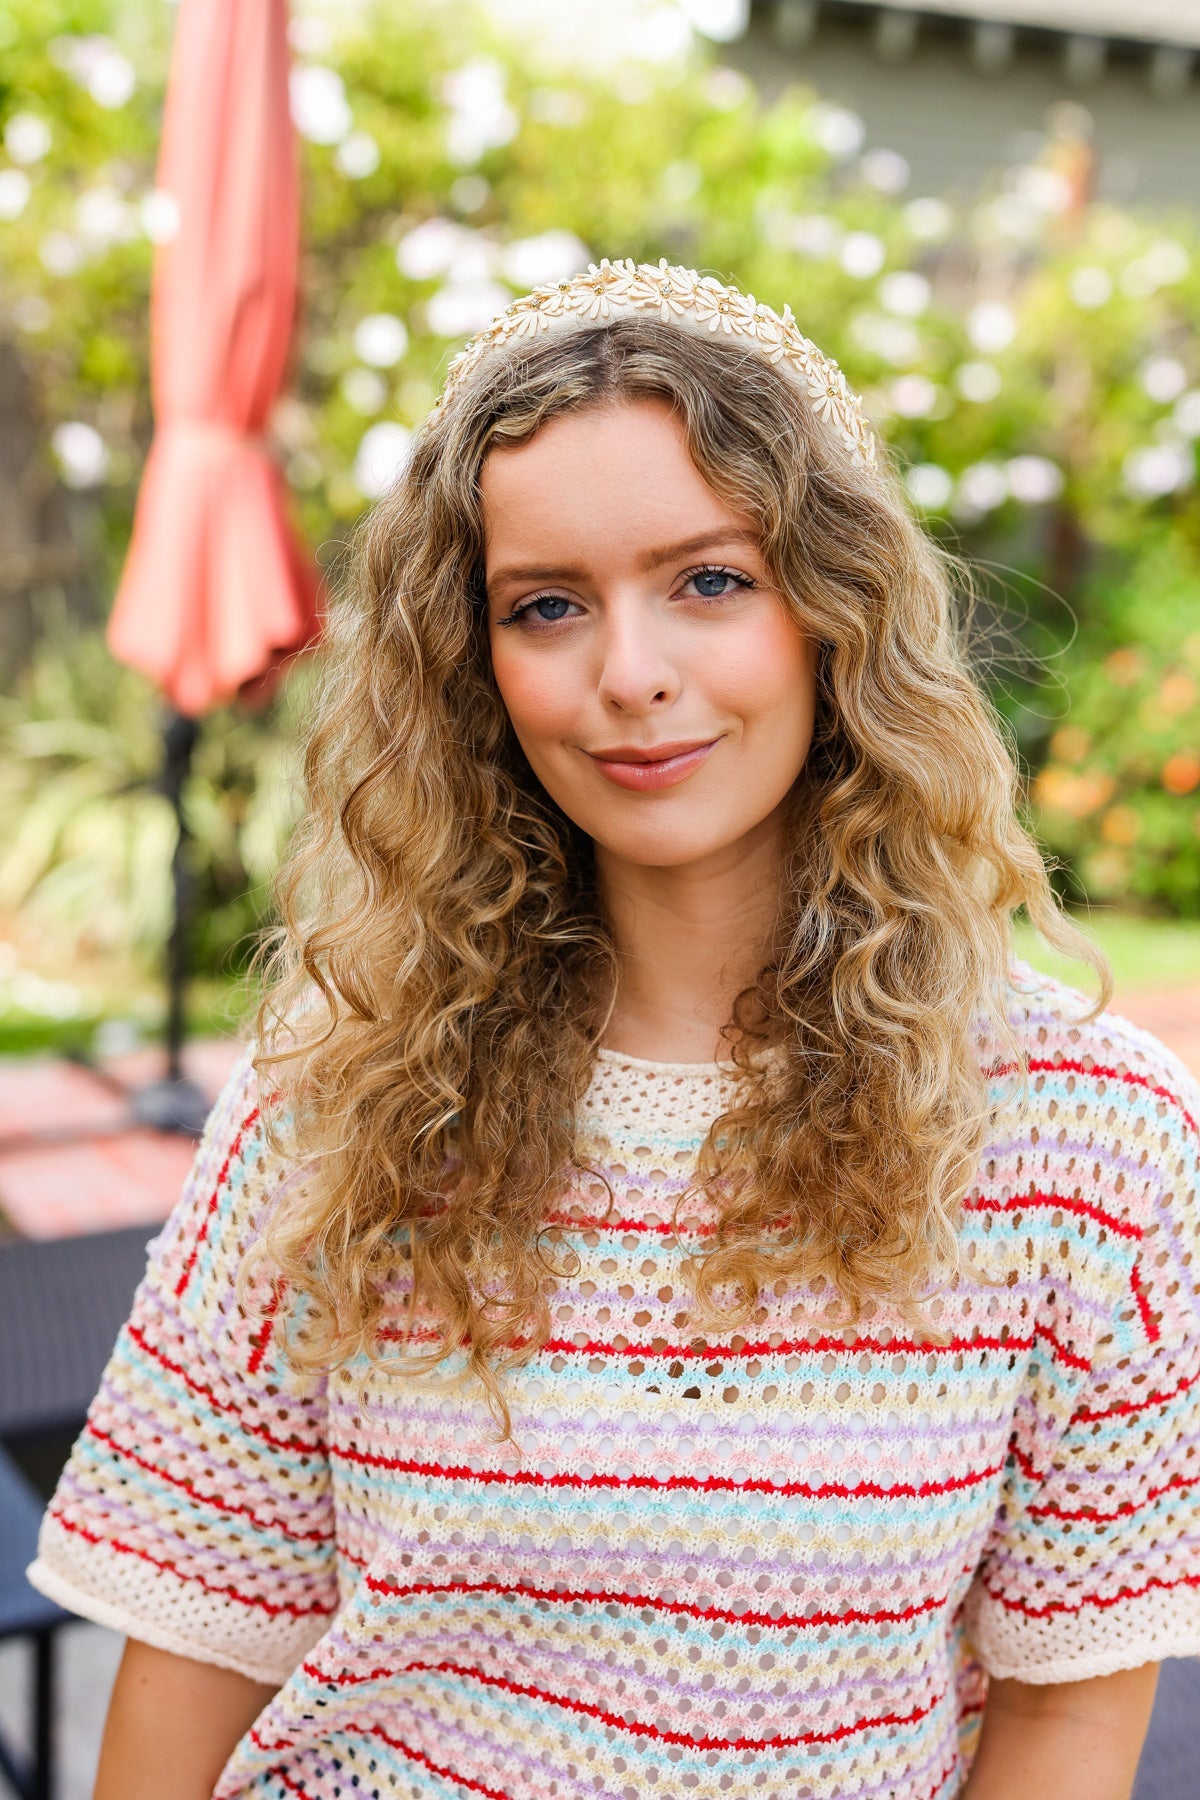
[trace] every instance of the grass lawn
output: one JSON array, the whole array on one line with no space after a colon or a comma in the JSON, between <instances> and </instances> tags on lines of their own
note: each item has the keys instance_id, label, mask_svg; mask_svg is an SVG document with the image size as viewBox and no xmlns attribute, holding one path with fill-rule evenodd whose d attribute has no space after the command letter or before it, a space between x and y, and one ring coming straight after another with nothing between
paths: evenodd
<instances>
[{"instance_id":1,"label":"grass lawn","mask_svg":"<svg viewBox=\"0 0 1200 1800\"><path fill-rule=\"evenodd\" d=\"M1077 920L1104 952L1111 966L1117 991L1127 993L1138 989L1200 986L1200 920L1154 920L1097 908L1086 914L1076 914ZM1045 946L1024 920L1017 921L1016 942L1017 953L1040 971L1091 992L1094 983L1089 966L1066 959Z\"/></svg>"}]
</instances>

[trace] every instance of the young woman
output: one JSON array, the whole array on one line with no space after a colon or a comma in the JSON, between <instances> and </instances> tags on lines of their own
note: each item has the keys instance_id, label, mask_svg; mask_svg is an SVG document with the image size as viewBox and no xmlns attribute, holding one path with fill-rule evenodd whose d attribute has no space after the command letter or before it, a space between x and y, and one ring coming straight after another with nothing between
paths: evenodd
<instances>
[{"instance_id":1,"label":"young woman","mask_svg":"<svg viewBox=\"0 0 1200 1800\"><path fill-rule=\"evenodd\" d=\"M1020 905L1054 944L1081 950L1015 812L1012 758L955 645L946 565L915 523L842 378L790 319L684 269L608 263L515 304L456 363L404 477L364 530L356 588L339 615L306 762L310 810L279 891L283 928L256 1040L220 1100L46 1520L34 1581L64 1604L129 1634L103 1747L97 1800L329 1800L353 1797L670 1800L1125 1800L1163 1656L1200 1652L1199 1096L1182 1067L1153 1039L1012 961L1010 919Z\"/></svg>"}]
</instances>

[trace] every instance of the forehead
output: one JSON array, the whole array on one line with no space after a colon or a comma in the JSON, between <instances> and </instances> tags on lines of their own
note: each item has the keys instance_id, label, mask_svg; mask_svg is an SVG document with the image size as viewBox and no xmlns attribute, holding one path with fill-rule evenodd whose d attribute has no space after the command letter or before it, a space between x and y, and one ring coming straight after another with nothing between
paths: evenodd
<instances>
[{"instance_id":1,"label":"forehead","mask_svg":"<svg viewBox=\"0 0 1200 1800\"><path fill-rule=\"evenodd\" d=\"M744 530L750 522L714 492L690 458L681 423L663 402L639 401L582 409L553 419L522 446L494 448L484 461L480 479L488 570L518 551L525 555L570 547L574 553L634 549L704 529Z\"/></svg>"}]
</instances>

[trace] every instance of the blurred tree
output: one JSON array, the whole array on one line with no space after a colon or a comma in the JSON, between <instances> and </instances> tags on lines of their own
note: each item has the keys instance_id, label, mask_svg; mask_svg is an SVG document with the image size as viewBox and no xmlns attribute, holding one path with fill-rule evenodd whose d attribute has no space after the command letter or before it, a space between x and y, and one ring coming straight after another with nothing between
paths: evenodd
<instances>
[{"instance_id":1,"label":"blurred tree","mask_svg":"<svg viewBox=\"0 0 1200 1800\"><path fill-rule=\"evenodd\" d=\"M1200 433L1200 238L1193 217L1144 219L1083 202L1063 163L1061 131L964 214L934 196L906 197L902 158L863 146L861 120L801 89L764 108L744 78L695 46L657 64L629 60L602 74L542 67L471 11L420 0L365 0L355 8L297 10L292 104L305 142L306 250L292 389L272 423L305 530L331 570L361 509L390 481L455 349L512 295L602 254L682 260L726 275L776 304L790 300L805 330L838 358L899 457L918 513L980 568L975 638L995 695L1032 770L1036 821L1076 890L1176 911L1200 906L1192 757L1200 725L1184 625L1200 572L1194 441ZM92 580L69 595L75 617L103 617L127 536L138 472L149 434L146 313L152 240L172 230L172 203L152 186L170 12L151 0L7 0L0 25L0 349L24 374L0 381L0 404L39 428L27 471L0 479L44 485L72 507L66 539ZM290 726L269 716L248 723L231 712L213 729L213 767L191 800L212 919L206 951L219 959L253 923L261 900L244 897L263 867L230 820L252 817L261 765L287 756ZM14 816L0 858L0 897L33 909L54 902L61 929L84 930L94 916L84 876L58 876L66 838L25 818L46 805L46 766L20 732L46 708L45 654L36 656L1 725L17 766L4 799ZM19 560L54 541L36 508L16 528L0 498L0 580L35 613L65 584L62 569ZM91 718L108 693L116 741L143 702L116 672L82 704L80 679L60 687L60 705ZM148 947L153 937L143 874L108 932ZM114 796L147 774L131 745L122 767L108 762ZM1114 685L1112 658L1136 655L1137 682ZM68 660L93 654L67 631L51 654Z\"/></svg>"}]
</instances>

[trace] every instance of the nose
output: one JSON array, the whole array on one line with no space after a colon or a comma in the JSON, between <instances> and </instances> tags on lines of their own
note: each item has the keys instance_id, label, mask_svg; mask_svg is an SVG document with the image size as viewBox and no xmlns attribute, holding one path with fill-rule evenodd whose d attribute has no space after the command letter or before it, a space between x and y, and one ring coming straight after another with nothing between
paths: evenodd
<instances>
[{"instance_id":1,"label":"nose","mask_svg":"<svg viewBox=\"0 0 1200 1800\"><path fill-rule=\"evenodd\" d=\"M600 701L608 710L623 715L636 716L668 707L678 696L682 685L681 671L670 651L668 627L654 609L633 603L611 604L606 610L598 688Z\"/></svg>"}]
</instances>

